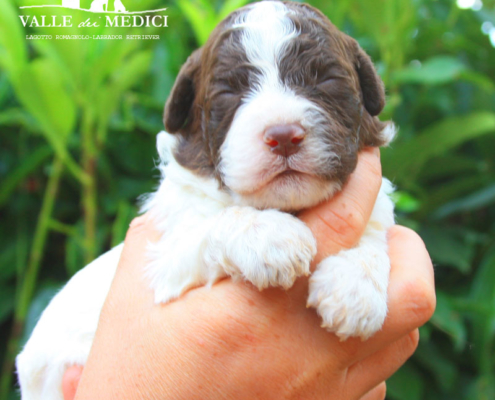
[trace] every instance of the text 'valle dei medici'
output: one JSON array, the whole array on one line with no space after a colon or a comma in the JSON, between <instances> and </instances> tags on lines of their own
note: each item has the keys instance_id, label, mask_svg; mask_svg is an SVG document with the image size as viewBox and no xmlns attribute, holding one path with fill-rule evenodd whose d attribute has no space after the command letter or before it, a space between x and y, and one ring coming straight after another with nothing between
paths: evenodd
<instances>
[{"instance_id":1,"label":"text 'valle dei medici'","mask_svg":"<svg viewBox=\"0 0 495 400\"><path fill-rule=\"evenodd\" d=\"M144 16L138 15L119 15L115 16L100 16L97 21L94 21L90 18L78 24L78 27L99 27L104 21L105 27L148 27L152 26L157 27L167 27L168 25L167 16L161 15L156 15L152 16L148 15ZM72 16L68 15L60 16L53 15L49 16L43 15L39 16L21 15L19 17L24 27L41 27L45 28L54 27L72 27Z\"/></svg>"}]
</instances>

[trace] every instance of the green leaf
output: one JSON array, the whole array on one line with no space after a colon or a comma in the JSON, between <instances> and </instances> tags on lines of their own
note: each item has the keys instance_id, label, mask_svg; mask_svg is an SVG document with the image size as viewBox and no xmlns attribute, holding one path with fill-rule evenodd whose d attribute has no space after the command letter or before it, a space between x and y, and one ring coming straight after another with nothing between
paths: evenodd
<instances>
[{"instance_id":1,"label":"green leaf","mask_svg":"<svg viewBox=\"0 0 495 400\"><path fill-rule=\"evenodd\" d=\"M4 282L14 277L16 273L16 245L23 245L19 240L10 242L3 240L3 244L5 245L0 252L0 282Z\"/></svg>"},{"instance_id":2,"label":"green leaf","mask_svg":"<svg viewBox=\"0 0 495 400\"><path fill-rule=\"evenodd\" d=\"M20 108L11 108L4 111L0 112L0 125L11 126L21 126L25 128L31 132L40 133L40 127L36 123L32 116L24 110Z\"/></svg>"},{"instance_id":3,"label":"green leaf","mask_svg":"<svg viewBox=\"0 0 495 400\"><path fill-rule=\"evenodd\" d=\"M60 78L60 72L56 63L48 59L37 59L30 63L30 70L39 96L38 106L41 101L43 104L42 110L46 113L45 116L49 122L49 124L54 131L53 136L57 135L57 139L53 138L52 140L59 140L65 143L69 134L73 131L76 115L74 102ZM45 135L50 135L46 131Z\"/></svg>"},{"instance_id":4,"label":"green leaf","mask_svg":"<svg viewBox=\"0 0 495 400\"><path fill-rule=\"evenodd\" d=\"M74 127L75 119L75 107L73 101L66 91L57 72L57 65L49 59L39 58L34 61L26 65L23 70L19 71L13 79L13 84L16 94L24 106L38 121L46 138L59 153L64 153L67 139Z\"/></svg>"},{"instance_id":5,"label":"green leaf","mask_svg":"<svg viewBox=\"0 0 495 400\"><path fill-rule=\"evenodd\" d=\"M20 390L17 388L13 388L8 395L8 400L20 400Z\"/></svg>"},{"instance_id":6,"label":"green leaf","mask_svg":"<svg viewBox=\"0 0 495 400\"><path fill-rule=\"evenodd\" d=\"M350 9L350 16L358 29L361 29L372 41L379 48L381 61L383 61L386 67L384 75L385 84L387 83L388 71L393 71L403 66L405 57L413 43L411 39L417 12L414 2L407 0L383 1L354 0Z\"/></svg>"},{"instance_id":7,"label":"green leaf","mask_svg":"<svg viewBox=\"0 0 495 400\"><path fill-rule=\"evenodd\" d=\"M408 193L403 191L396 191L390 195L395 204L396 210L406 213L410 213L415 211L419 209L420 203L418 200Z\"/></svg>"},{"instance_id":8,"label":"green leaf","mask_svg":"<svg viewBox=\"0 0 495 400\"><path fill-rule=\"evenodd\" d=\"M436 184L427 186L429 190L428 199L423 201L420 212L421 216L430 218L433 212L443 205L466 194L477 190L481 187L486 184L486 178L483 174L475 173L476 174L461 175L454 177L440 185ZM422 171L421 178L425 177L423 171L427 171L426 167Z\"/></svg>"},{"instance_id":9,"label":"green leaf","mask_svg":"<svg viewBox=\"0 0 495 400\"><path fill-rule=\"evenodd\" d=\"M422 343L429 342L431 338L432 329L432 325L429 323L428 323L424 325L420 327L419 328L420 339L421 338L420 344Z\"/></svg>"},{"instance_id":10,"label":"green leaf","mask_svg":"<svg viewBox=\"0 0 495 400\"><path fill-rule=\"evenodd\" d=\"M23 162L14 170L9 173L3 181L0 187L0 207L2 207L6 202L19 183L27 177L30 173L34 171L53 153L49 146L41 146L23 160Z\"/></svg>"},{"instance_id":11,"label":"green leaf","mask_svg":"<svg viewBox=\"0 0 495 400\"><path fill-rule=\"evenodd\" d=\"M468 274L471 270L472 262L473 264L474 248L473 243L467 242L464 229L461 232L443 227L429 226L425 226L420 230L420 235L425 242L427 248L435 264L439 263L440 265L454 267L464 274Z\"/></svg>"},{"instance_id":12,"label":"green leaf","mask_svg":"<svg viewBox=\"0 0 495 400\"><path fill-rule=\"evenodd\" d=\"M455 200L444 205L437 210L433 215L436 218L440 219L456 213L462 212L473 211L485 207L487 207L495 203L495 184L471 194L463 198Z\"/></svg>"},{"instance_id":13,"label":"green leaf","mask_svg":"<svg viewBox=\"0 0 495 400\"><path fill-rule=\"evenodd\" d=\"M4 108L8 106L6 104L10 99L9 100L10 91L10 86L9 82L5 73L3 73L0 69L0 108Z\"/></svg>"},{"instance_id":14,"label":"green leaf","mask_svg":"<svg viewBox=\"0 0 495 400\"><path fill-rule=\"evenodd\" d=\"M421 175L421 179L434 182L436 180L444 178L459 179L460 174L464 176L471 172L478 176L486 168L484 160L482 160L457 154L448 153L448 154L436 158L427 162Z\"/></svg>"},{"instance_id":15,"label":"green leaf","mask_svg":"<svg viewBox=\"0 0 495 400\"><path fill-rule=\"evenodd\" d=\"M13 286L9 286L3 285L0 289L0 324L4 322L6 318L8 318L12 312L14 308L15 290Z\"/></svg>"},{"instance_id":16,"label":"green leaf","mask_svg":"<svg viewBox=\"0 0 495 400\"><path fill-rule=\"evenodd\" d=\"M80 89L87 103L92 104L95 96L99 96L99 90L105 85L105 81L118 69L126 67L126 57L134 51L138 45L133 41L108 41L111 43L104 43L99 46L103 49L92 49L90 56L90 61L83 71L82 77L84 86Z\"/></svg>"},{"instance_id":17,"label":"green leaf","mask_svg":"<svg viewBox=\"0 0 495 400\"><path fill-rule=\"evenodd\" d=\"M45 58L39 58L25 65L22 69L11 75L12 85L19 100L27 111L37 120L43 134L61 160L66 164L70 172L82 182L87 182L87 177L70 155L67 149L67 142L74 129L76 120L76 107L74 99L69 95L63 82L57 65L53 60Z\"/></svg>"},{"instance_id":18,"label":"green leaf","mask_svg":"<svg viewBox=\"0 0 495 400\"><path fill-rule=\"evenodd\" d=\"M398 180L410 182L414 180L416 175L421 169L425 162L435 157L443 154L464 142L474 139L483 135L495 133L495 114L490 112L483 112L481 111L458 117L452 117L441 121L426 129L418 135L405 143L395 146L394 149L383 154L382 161L385 170L391 172L394 177Z\"/></svg>"},{"instance_id":19,"label":"green leaf","mask_svg":"<svg viewBox=\"0 0 495 400\"><path fill-rule=\"evenodd\" d=\"M219 21L224 19L229 14L233 11L245 5L250 1L248 0L226 0L223 4L220 10L218 15L218 19Z\"/></svg>"},{"instance_id":20,"label":"green leaf","mask_svg":"<svg viewBox=\"0 0 495 400\"><path fill-rule=\"evenodd\" d=\"M122 100L123 91L124 92L136 84L144 75L149 68L151 62L152 54L150 51L142 51L134 54L126 61L124 65L113 74L110 84L100 88L97 106L99 130L98 137L99 141L103 143L106 139L107 127L111 116L117 107L118 103Z\"/></svg>"},{"instance_id":21,"label":"green leaf","mask_svg":"<svg viewBox=\"0 0 495 400\"><path fill-rule=\"evenodd\" d=\"M344 23L345 19L350 15L351 9L355 2L352 0L343 0L336 2L332 2L324 1L317 5L317 6L324 14L328 16L332 23L340 29L344 29Z\"/></svg>"},{"instance_id":22,"label":"green leaf","mask_svg":"<svg viewBox=\"0 0 495 400\"><path fill-rule=\"evenodd\" d=\"M465 70L460 73L460 79L471 83L488 92L493 92L495 89L495 85L494 81L487 76L483 74L473 71Z\"/></svg>"},{"instance_id":23,"label":"green leaf","mask_svg":"<svg viewBox=\"0 0 495 400\"><path fill-rule=\"evenodd\" d=\"M471 317L475 314L480 316L484 318L490 318L491 315L495 314L495 304L489 304L467 297L461 297L457 298L451 298L452 302L456 309L463 313L465 316Z\"/></svg>"},{"instance_id":24,"label":"green leaf","mask_svg":"<svg viewBox=\"0 0 495 400\"><path fill-rule=\"evenodd\" d=\"M112 77L113 84L121 91L127 90L136 84L148 70L152 57L152 53L149 49L144 51L137 52L130 56L120 68L116 70Z\"/></svg>"},{"instance_id":25,"label":"green leaf","mask_svg":"<svg viewBox=\"0 0 495 400\"><path fill-rule=\"evenodd\" d=\"M178 0L177 5L185 16L191 25L195 34L197 40L200 45L204 44L207 40L211 31L213 30L217 22L212 7L206 7L190 0Z\"/></svg>"},{"instance_id":26,"label":"green leaf","mask_svg":"<svg viewBox=\"0 0 495 400\"><path fill-rule=\"evenodd\" d=\"M493 356L495 341L495 312L492 311L489 315L472 315L473 335L473 340L476 344L474 351L478 360L480 370L485 373L492 371L493 367ZM495 307L495 247L493 247L486 254L480 266L477 271L470 289L471 298L481 304L488 305L493 311Z\"/></svg>"},{"instance_id":27,"label":"green leaf","mask_svg":"<svg viewBox=\"0 0 495 400\"><path fill-rule=\"evenodd\" d=\"M88 64L84 62L85 53L80 46L86 41L80 40L32 40L32 45L37 51L42 58L48 59L52 62L57 65L57 73L60 74L59 79L64 82L71 91L75 91L77 86L77 82L81 83L80 70ZM69 32L60 32L58 33L66 36ZM46 32L52 36L54 32ZM65 29L63 28L48 28L51 29ZM77 31L72 34L78 34Z\"/></svg>"},{"instance_id":28,"label":"green leaf","mask_svg":"<svg viewBox=\"0 0 495 400\"><path fill-rule=\"evenodd\" d=\"M423 400L424 384L420 374L414 366L410 363L407 363L399 369L394 375L387 380L387 398L389 397L396 400Z\"/></svg>"},{"instance_id":29,"label":"green leaf","mask_svg":"<svg viewBox=\"0 0 495 400\"><path fill-rule=\"evenodd\" d=\"M78 271L85 266L85 261L84 233L84 229L82 221L79 221L74 228L75 232L74 234L67 237L65 244L65 265L68 276L72 276Z\"/></svg>"},{"instance_id":30,"label":"green leaf","mask_svg":"<svg viewBox=\"0 0 495 400\"><path fill-rule=\"evenodd\" d=\"M440 352L438 348L431 343L425 343L421 340L418 348L414 354L414 360L421 364L424 368L430 372L443 390L447 391L452 389L455 383L458 373L455 367L448 358L447 358Z\"/></svg>"},{"instance_id":31,"label":"green leaf","mask_svg":"<svg viewBox=\"0 0 495 400\"><path fill-rule=\"evenodd\" d=\"M443 292L439 291L437 293L437 304L435 312L431 319L431 323L438 328L450 336L454 343L454 346L457 351L461 350L465 347L467 333L461 315L455 308L454 303L448 295Z\"/></svg>"},{"instance_id":32,"label":"green leaf","mask_svg":"<svg viewBox=\"0 0 495 400\"><path fill-rule=\"evenodd\" d=\"M429 85L433 85L444 84L455 80L459 78L466 67L457 58L449 56L436 56L426 61L420 66L410 66L398 71L394 73L393 78L394 83L413 83Z\"/></svg>"},{"instance_id":33,"label":"green leaf","mask_svg":"<svg viewBox=\"0 0 495 400\"><path fill-rule=\"evenodd\" d=\"M493 400L495 397L495 378L493 374L485 374L480 376L479 376L469 389L466 399L481 400Z\"/></svg>"},{"instance_id":34,"label":"green leaf","mask_svg":"<svg viewBox=\"0 0 495 400\"><path fill-rule=\"evenodd\" d=\"M0 0L0 66L2 66L11 73L15 71L23 68L27 61L27 54L25 41L20 21L16 11L9 0Z\"/></svg>"}]
</instances>

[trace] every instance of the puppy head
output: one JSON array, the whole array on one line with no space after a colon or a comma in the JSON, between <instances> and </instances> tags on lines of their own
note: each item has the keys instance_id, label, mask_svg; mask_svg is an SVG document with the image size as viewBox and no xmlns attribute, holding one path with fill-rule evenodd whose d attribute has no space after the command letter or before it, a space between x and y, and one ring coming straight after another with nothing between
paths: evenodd
<instances>
[{"instance_id":1,"label":"puppy head","mask_svg":"<svg viewBox=\"0 0 495 400\"><path fill-rule=\"evenodd\" d=\"M165 107L164 124L169 133L179 133L179 141L174 154L179 163L201 175L215 176L220 182L240 203L260 208L277 208L288 211L294 211L317 204L340 189L356 166L358 151L367 146L381 146L390 140L384 133L385 125L376 118L383 108L385 101L384 87L370 59L353 39L341 32L319 11L305 4L286 2L265 1L247 6L229 15L214 31L205 45L192 54L182 68Z\"/></svg>"}]
</instances>

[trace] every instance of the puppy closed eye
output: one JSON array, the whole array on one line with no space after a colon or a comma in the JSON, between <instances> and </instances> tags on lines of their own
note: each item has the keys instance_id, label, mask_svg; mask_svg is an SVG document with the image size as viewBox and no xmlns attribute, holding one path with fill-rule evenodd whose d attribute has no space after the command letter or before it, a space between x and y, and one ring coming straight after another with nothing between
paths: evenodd
<instances>
[{"instance_id":1,"label":"puppy closed eye","mask_svg":"<svg viewBox=\"0 0 495 400\"><path fill-rule=\"evenodd\" d=\"M340 82L345 78L342 74L329 71L325 73L321 74L317 74L315 81L315 86L321 89L331 88L332 85L337 85L343 82Z\"/></svg>"},{"instance_id":2,"label":"puppy closed eye","mask_svg":"<svg viewBox=\"0 0 495 400\"><path fill-rule=\"evenodd\" d=\"M223 83L216 83L211 93L211 97L214 99L225 99L232 98L238 95L238 94L231 86L227 84L222 82Z\"/></svg>"},{"instance_id":3,"label":"puppy closed eye","mask_svg":"<svg viewBox=\"0 0 495 400\"><path fill-rule=\"evenodd\" d=\"M211 92L210 94L211 98L211 102L209 102L209 112L211 113L210 118L214 121L220 121L225 118L225 114L237 106L240 98L239 93L227 84L217 84Z\"/></svg>"},{"instance_id":4,"label":"puppy closed eye","mask_svg":"<svg viewBox=\"0 0 495 400\"><path fill-rule=\"evenodd\" d=\"M219 98L224 99L233 98L238 96L238 94L231 90L223 90L215 93L215 98Z\"/></svg>"}]
</instances>

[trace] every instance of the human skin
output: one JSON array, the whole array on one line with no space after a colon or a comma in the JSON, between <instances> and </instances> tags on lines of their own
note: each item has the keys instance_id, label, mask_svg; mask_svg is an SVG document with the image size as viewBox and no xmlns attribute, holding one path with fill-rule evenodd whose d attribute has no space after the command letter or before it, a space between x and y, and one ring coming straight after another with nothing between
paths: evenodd
<instances>
[{"instance_id":1,"label":"human skin","mask_svg":"<svg viewBox=\"0 0 495 400\"><path fill-rule=\"evenodd\" d=\"M103 309L91 352L83 372L80 366L69 368L64 377L63 387L65 399L134 399L291 399L376 400L385 398L385 381L407 360L417 347L419 336L417 328L425 323L432 315L435 307L434 281L431 261L421 239L409 229L395 225L388 233L389 253L392 265L388 293L389 312L382 330L365 342L355 337L342 342L335 336L320 327L321 321L313 309L305 308L308 289L307 279L301 277L288 292L272 287L261 292L249 284L225 279L209 288L202 287L189 291L177 300L165 305L154 305L153 294L143 277L147 242L157 241L159 236L148 219L144 216L133 221L127 235L122 256L111 288ZM381 172L378 149L367 149L360 153L358 166L343 191L330 200L298 215L310 228L317 238L318 252L313 267L323 258L356 244L365 228L380 186Z\"/></svg>"}]
</instances>

